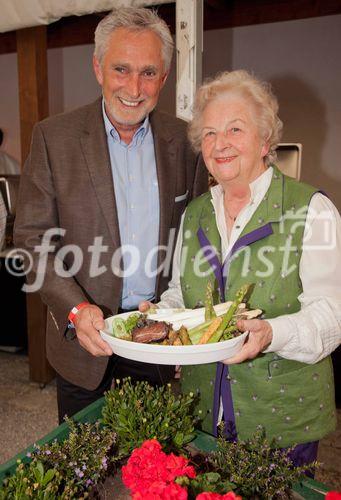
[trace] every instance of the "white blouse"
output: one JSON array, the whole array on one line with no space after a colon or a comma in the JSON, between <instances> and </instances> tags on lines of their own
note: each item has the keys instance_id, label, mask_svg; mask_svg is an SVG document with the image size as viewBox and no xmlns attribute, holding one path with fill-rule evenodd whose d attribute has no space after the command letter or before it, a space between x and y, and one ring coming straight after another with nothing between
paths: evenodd
<instances>
[{"instance_id":1,"label":"white blouse","mask_svg":"<svg viewBox=\"0 0 341 500\"><path fill-rule=\"evenodd\" d=\"M338 210L328 198L320 193L315 193L309 205L304 233L304 241L299 269L299 273L303 288L303 292L298 298L301 304L301 311L266 320L271 324L273 334L272 342L264 352L275 352L284 358L312 364L324 358L341 344L341 219ZM211 188L212 202L215 211L216 223L221 239L223 261L231 249L262 200L271 183L273 169L270 167L250 185L251 194L250 203L239 213L229 237L226 228L224 209L223 190L220 184ZM180 281L180 262L184 214L183 216L173 258L173 272L169 287L162 295L158 307L165 308L184 307Z\"/></svg>"}]
</instances>

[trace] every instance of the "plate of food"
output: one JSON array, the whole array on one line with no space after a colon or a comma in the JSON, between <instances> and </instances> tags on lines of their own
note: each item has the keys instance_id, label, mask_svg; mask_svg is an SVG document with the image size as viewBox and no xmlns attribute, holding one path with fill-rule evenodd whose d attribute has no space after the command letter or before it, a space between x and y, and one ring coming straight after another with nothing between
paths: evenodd
<instances>
[{"instance_id":1,"label":"plate of food","mask_svg":"<svg viewBox=\"0 0 341 500\"><path fill-rule=\"evenodd\" d=\"M238 319L245 318L254 318L261 314L261 309L249 310L243 300L250 286L245 285L237 293L234 301L223 303L213 306L212 291L209 285L206 295L205 307L198 309L153 309L144 314L134 311L110 317L105 320L105 329L99 333L102 337L112 348L115 354L132 360L150 363L172 365L186 365L203 364L220 361L233 356L239 352L246 339L248 333L239 331L236 324Z\"/></svg>"}]
</instances>

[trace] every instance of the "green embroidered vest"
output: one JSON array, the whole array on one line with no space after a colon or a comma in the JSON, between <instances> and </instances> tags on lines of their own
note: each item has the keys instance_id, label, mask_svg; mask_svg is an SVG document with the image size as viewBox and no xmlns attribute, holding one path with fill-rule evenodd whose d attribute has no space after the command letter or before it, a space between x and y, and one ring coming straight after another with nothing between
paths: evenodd
<instances>
[{"instance_id":1,"label":"green embroidered vest","mask_svg":"<svg viewBox=\"0 0 341 500\"><path fill-rule=\"evenodd\" d=\"M230 366L229 371L236 427L239 439L247 439L260 427L264 428L269 439L276 438L281 446L286 447L295 444L318 440L335 428L336 421L332 364L329 356L314 365L284 359L275 353L260 354L256 359ZM230 262L225 291L225 300L232 300L239 287L245 283L254 283L254 288L248 304L253 308L262 308L264 319L297 312L300 308L298 297L303 290L299 275L299 266L306 213L311 198L316 189L283 175L275 166L273 176L267 193L239 238L271 223L272 234L253 242L236 253ZM191 308L202 304L208 280L215 283L215 303L220 302L218 284L210 265L202 254L196 232L200 226L221 260L221 244L210 193L206 193L190 203L186 211L183 230L183 245L181 259L181 285L185 306ZM200 411L205 431L212 432L212 414L216 364L182 367L182 391L200 392Z\"/></svg>"}]
</instances>

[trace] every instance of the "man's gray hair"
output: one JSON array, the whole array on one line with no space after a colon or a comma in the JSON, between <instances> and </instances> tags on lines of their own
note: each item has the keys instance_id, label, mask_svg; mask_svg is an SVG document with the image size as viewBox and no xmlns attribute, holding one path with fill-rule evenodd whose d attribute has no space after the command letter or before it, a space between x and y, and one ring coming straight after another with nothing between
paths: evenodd
<instances>
[{"instance_id":1,"label":"man's gray hair","mask_svg":"<svg viewBox=\"0 0 341 500\"><path fill-rule=\"evenodd\" d=\"M164 66L164 70L168 71L170 67L173 52L174 44L170 31L165 21L161 19L155 11L145 8L125 7L127 8L119 8L115 9L100 21L95 31L95 47L94 54L101 65L109 43L110 35L117 29L122 27L135 32L149 30L158 35L162 43L162 54Z\"/></svg>"}]
</instances>

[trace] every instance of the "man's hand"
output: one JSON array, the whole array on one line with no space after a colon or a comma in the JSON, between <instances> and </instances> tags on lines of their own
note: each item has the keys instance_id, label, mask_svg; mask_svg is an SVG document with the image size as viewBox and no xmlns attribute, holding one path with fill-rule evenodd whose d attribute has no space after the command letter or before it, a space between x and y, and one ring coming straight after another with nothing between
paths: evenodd
<instances>
[{"instance_id":1,"label":"man's hand","mask_svg":"<svg viewBox=\"0 0 341 500\"><path fill-rule=\"evenodd\" d=\"M100 337L99 330L104 328L105 324L104 322L103 313L99 307L89 304L88 306L84 307L78 311L73 320L75 327L78 340L81 346L93 355L96 356L109 356L113 354L111 347Z\"/></svg>"},{"instance_id":2,"label":"man's hand","mask_svg":"<svg viewBox=\"0 0 341 500\"><path fill-rule=\"evenodd\" d=\"M266 320L253 319L251 320L240 320L237 322L237 326L240 331L248 331L250 332L246 341L243 346L241 351L236 355L223 361L224 364L235 364L240 363L248 359L253 359L261 352L268 347L272 340L272 327Z\"/></svg>"}]
</instances>

